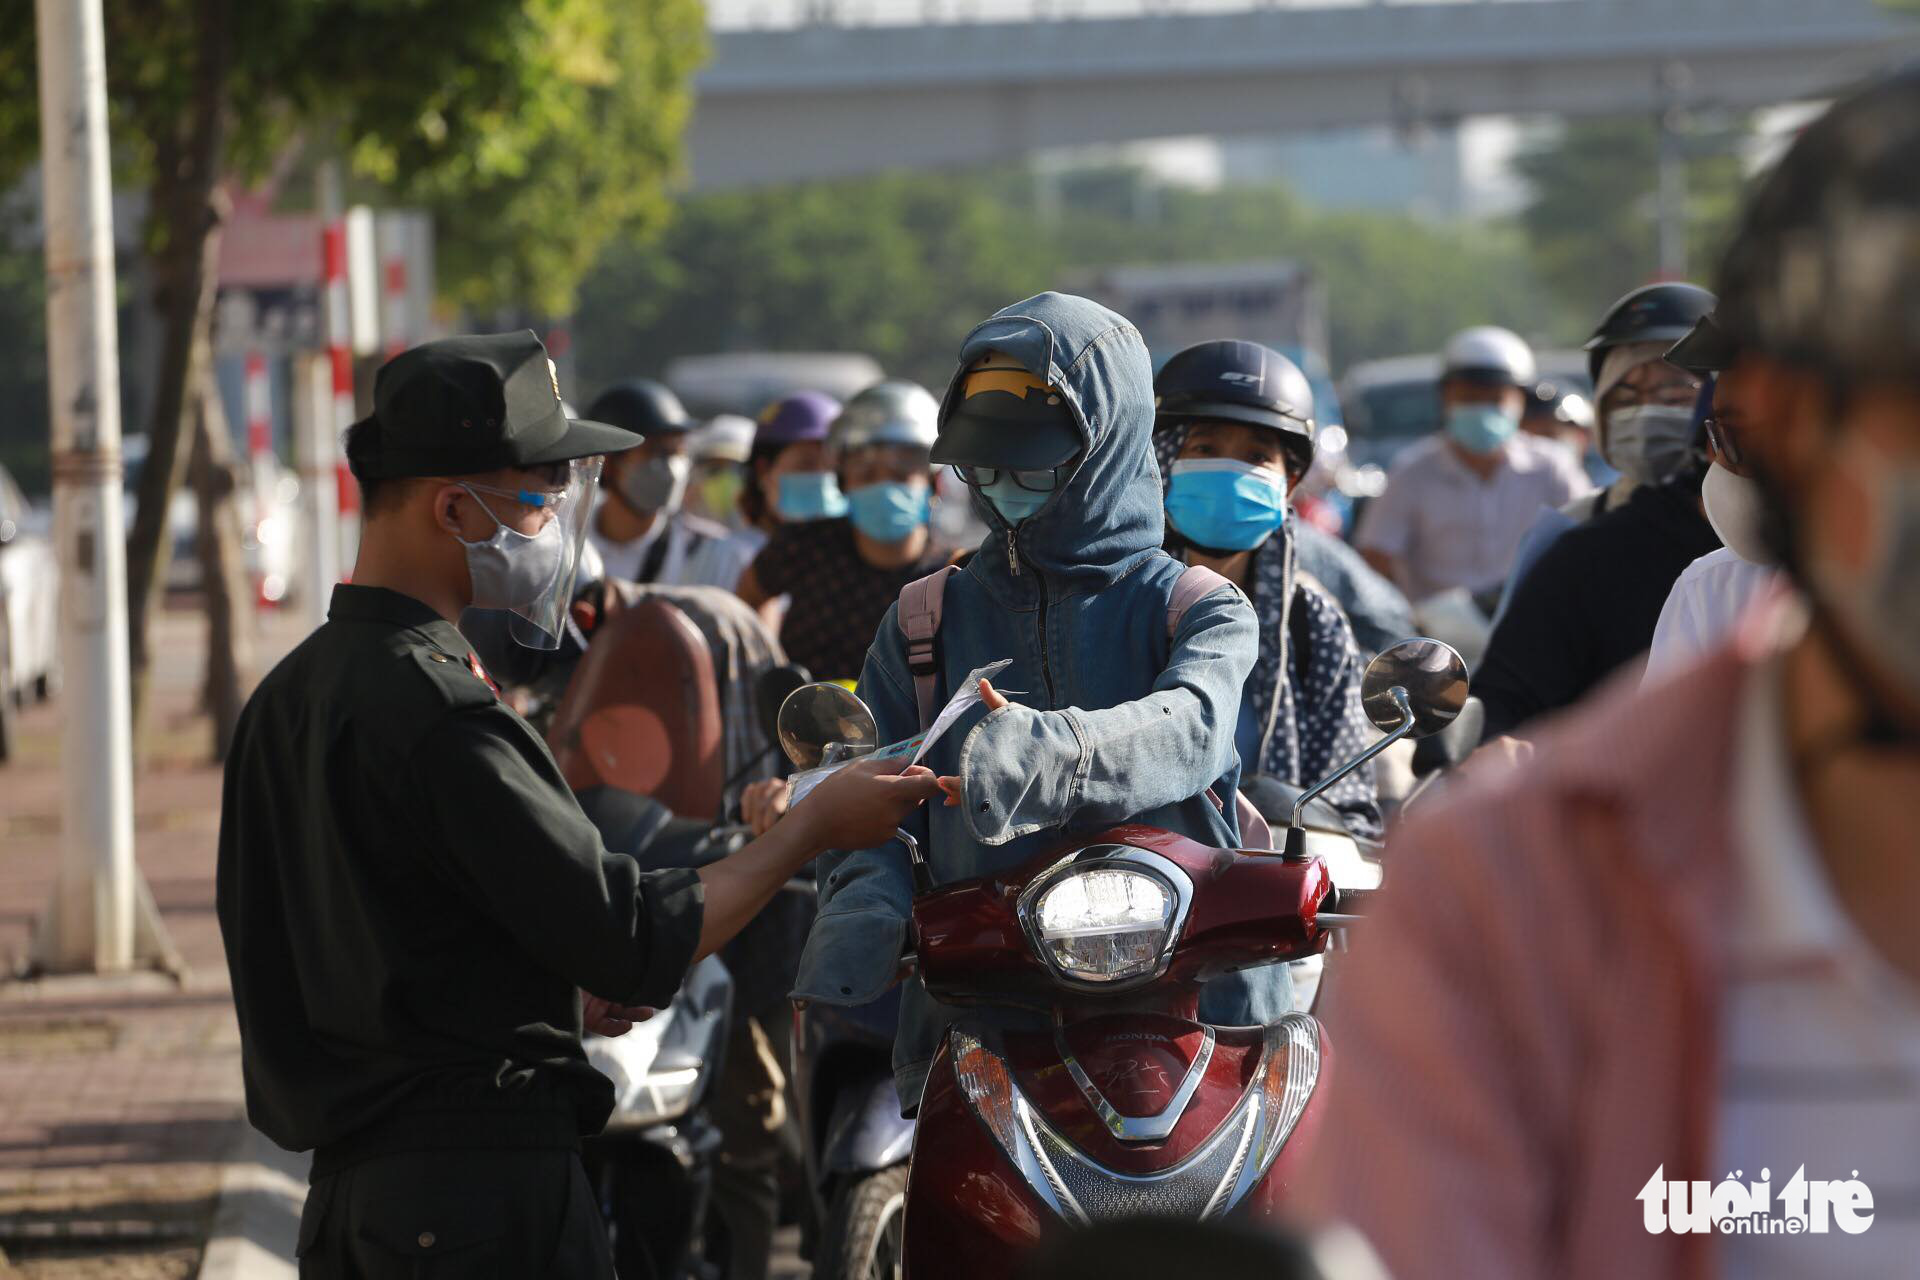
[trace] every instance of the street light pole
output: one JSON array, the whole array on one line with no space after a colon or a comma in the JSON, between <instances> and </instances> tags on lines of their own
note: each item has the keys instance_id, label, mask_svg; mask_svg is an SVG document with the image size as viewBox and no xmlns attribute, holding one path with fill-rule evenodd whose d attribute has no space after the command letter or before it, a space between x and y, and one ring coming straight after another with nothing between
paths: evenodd
<instances>
[{"instance_id":1,"label":"street light pole","mask_svg":"<svg viewBox=\"0 0 1920 1280\"><path fill-rule=\"evenodd\" d=\"M101 0L37 0L55 533L61 580L61 651L66 670L61 857L52 902L35 935L36 966L53 971L116 972L170 953L134 862L132 747L113 240Z\"/></svg>"}]
</instances>

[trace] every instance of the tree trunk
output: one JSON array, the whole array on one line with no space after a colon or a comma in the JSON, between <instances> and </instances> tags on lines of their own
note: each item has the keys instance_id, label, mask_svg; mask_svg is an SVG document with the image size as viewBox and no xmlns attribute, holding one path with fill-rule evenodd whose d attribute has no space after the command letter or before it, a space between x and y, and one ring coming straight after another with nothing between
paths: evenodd
<instances>
[{"instance_id":1,"label":"tree trunk","mask_svg":"<svg viewBox=\"0 0 1920 1280\"><path fill-rule=\"evenodd\" d=\"M208 627L208 653L203 702L213 724L213 761L225 762L252 673L253 590L242 551L243 515L239 505L253 496L252 486L243 486L229 427L214 379L209 372L201 378L195 398L197 423L189 471L199 512L196 548L203 570Z\"/></svg>"},{"instance_id":2,"label":"tree trunk","mask_svg":"<svg viewBox=\"0 0 1920 1280\"><path fill-rule=\"evenodd\" d=\"M136 744L144 709L151 656L148 644L150 616L161 595L171 555L167 510L184 474L185 452L181 446L196 418L194 399L209 364L211 323L217 283L219 239L227 205L220 183L227 128L227 82L231 57L229 0L204 0L196 6L196 41L200 55L191 110L181 135L155 137L155 175L151 190L153 219L162 244L153 266L164 339L149 434L149 455L140 479L136 517L128 543L129 651Z\"/></svg>"}]
</instances>

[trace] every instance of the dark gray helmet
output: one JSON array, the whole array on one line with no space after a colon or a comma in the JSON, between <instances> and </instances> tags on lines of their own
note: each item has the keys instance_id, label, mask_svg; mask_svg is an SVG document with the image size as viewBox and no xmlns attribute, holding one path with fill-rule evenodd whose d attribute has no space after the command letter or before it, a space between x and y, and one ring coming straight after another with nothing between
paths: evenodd
<instances>
[{"instance_id":1,"label":"dark gray helmet","mask_svg":"<svg viewBox=\"0 0 1920 1280\"><path fill-rule=\"evenodd\" d=\"M1753 195L1721 266L1716 324L1739 349L1813 366L1838 376L1910 378L1920 360L1920 154L1920 67L1910 67L1840 101L1801 134Z\"/></svg>"},{"instance_id":2,"label":"dark gray helmet","mask_svg":"<svg viewBox=\"0 0 1920 1280\"><path fill-rule=\"evenodd\" d=\"M1154 380L1157 431L1203 419L1221 419L1282 432L1286 448L1305 466L1310 465L1314 454L1314 403L1311 385L1304 373L1287 357L1261 344L1239 340L1213 340L1188 347L1169 359Z\"/></svg>"}]
</instances>

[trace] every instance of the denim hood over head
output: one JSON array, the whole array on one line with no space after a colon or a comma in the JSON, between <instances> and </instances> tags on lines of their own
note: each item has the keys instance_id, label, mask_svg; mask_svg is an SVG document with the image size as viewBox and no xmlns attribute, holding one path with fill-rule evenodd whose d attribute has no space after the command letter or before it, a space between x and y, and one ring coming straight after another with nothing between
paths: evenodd
<instances>
[{"instance_id":1,"label":"denim hood over head","mask_svg":"<svg viewBox=\"0 0 1920 1280\"><path fill-rule=\"evenodd\" d=\"M984 502L979 504L992 532L964 570L948 578L934 657L936 703L944 703L974 669L1005 658L1011 665L994 680L1011 704L994 712L970 711L928 752L927 765L962 780L961 804L922 808L905 825L926 852L936 884L1016 867L1066 840L1124 821L1142 821L1221 846L1237 841L1231 795L1240 774L1233 739L1243 687L1258 650L1257 623L1244 595L1227 584L1186 609L1174 636L1168 634L1168 600L1184 566L1159 549L1164 533L1160 484L1150 442L1154 409L1149 358L1138 332L1124 319L1084 298L1045 294L1001 311L971 332L961 350L961 369L989 348L1014 359L1065 394L1086 440L1085 454L1046 504L1014 529ZM821 911L801 962L795 995L847 1006L872 1002L892 982L906 939L913 888L904 847L897 841L876 849L824 855L820 861ZM888 612L868 653L857 691L875 713L883 743L917 733L921 722L896 608ZM956 1010L938 1005L912 980L903 995L895 1052L896 1083L904 1106L916 1106L929 1061ZM1285 1011L1284 970L1257 971L1208 986L1209 1012L1228 1022L1262 1021ZM985 1008L964 1016L1004 1024L1035 1016Z\"/></svg>"},{"instance_id":2,"label":"denim hood over head","mask_svg":"<svg viewBox=\"0 0 1920 1280\"><path fill-rule=\"evenodd\" d=\"M991 349L1013 359L1061 392L1082 435L1084 454L1060 489L1040 510L1012 530L991 504L975 496L975 507L992 531L980 548L981 580L1005 604L1031 604L1038 589L1030 570L1048 576L1059 591L1098 590L1127 575L1160 547L1165 533L1161 486L1152 446L1154 411L1151 361L1140 334L1123 318L1088 299L1048 292L1005 309L976 327L966 339L942 408L943 422L957 401L970 364ZM1007 558L1010 540L1022 566L1015 574Z\"/></svg>"}]
</instances>

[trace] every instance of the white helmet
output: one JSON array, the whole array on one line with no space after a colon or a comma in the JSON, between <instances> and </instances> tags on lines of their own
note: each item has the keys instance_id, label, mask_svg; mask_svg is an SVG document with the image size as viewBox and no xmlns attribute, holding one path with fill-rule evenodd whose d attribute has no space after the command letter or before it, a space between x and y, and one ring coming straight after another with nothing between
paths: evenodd
<instances>
[{"instance_id":1,"label":"white helmet","mask_svg":"<svg viewBox=\"0 0 1920 1280\"><path fill-rule=\"evenodd\" d=\"M719 460L744 463L749 459L757 425L752 419L735 414L724 413L715 416L691 433L688 444L689 453L696 461Z\"/></svg>"},{"instance_id":2,"label":"white helmet","mask_svg":"<svg viewBox=\"0 0 1920 1280\"><path fill-rule=\"evenodd\" d=\"M864 389L849 400L829 429L829 448L836 454L871 445L896 445L931 450L938 433L939 403L928 390L916 383L897 379L884 381Z\"/></svg>"},{"instance_id":3,"label":"white helmet","mask_svg":"<svg viewBox=\"0 0 1920 1280\"><path fill-rule=\"evenodd\" d=\"M1530 346L1513 331L1497 326L1480 326L1460 331L1446 345L1443 358L1443 379L1459 378L1463 380L1531 388L1537 379L1536 361Z\"/></svg>"}]
</instances>

